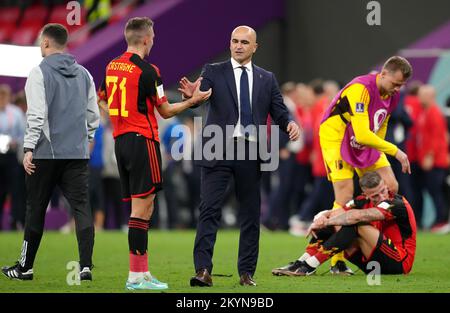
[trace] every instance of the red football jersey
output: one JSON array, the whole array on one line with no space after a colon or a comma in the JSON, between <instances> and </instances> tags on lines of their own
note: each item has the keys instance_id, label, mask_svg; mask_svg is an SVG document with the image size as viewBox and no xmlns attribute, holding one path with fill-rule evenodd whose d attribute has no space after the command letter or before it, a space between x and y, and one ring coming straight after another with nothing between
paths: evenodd
<instances>
[{"instance_id":1,"label":"red football jersey","mask_svg":"<svg viewBox=\"0 0 450 313\"><path fill-rule=\"evenodd\" d=\"M380 230L386 238L390 239L397 249L398 252L402 259L404 273L409 273L412 267L414 261L416 246L416 223L414 213L410 205L406 199L399 195L395 195L392 199L384 201L378 204L376 208L385 215L385 220L380 223Z\"/></svg>"},{"instance_id":2,"label":"red football jersey","mask_svg":"<svg viewBox=\"0 0 450 313\"><path fill-rule=\"evenodd\" d=\"M347 203L344 209L367 209L375 207L377 209L385 216L385 220L371 222L370 224L378 229L386 238L390 239L395 246L402 261L404 273L409 273L412 267L414 260L416 248L416 223L414 213L408 201L403 196L391 194L391 199L383 201L376 206L363 196L359 196Z\"/></svg>"},{"instance_id":3,"label":"red football jersey","mask_svg":"<svg viewBox=\"0 0 450 313\"><path fill-rule=\"evenodd\" d=\"M147 62L137 55L126 51L124 54L113 60L107 65L105 79L99 91L99 99L107 101L109 110L110 119L113 126L113 134L114 138L123 134L133 132L138 133L150 139L159 141L157 120L154 111L155 106L159 106L168 100L164 94L163 85L159 70L156 66Z\"/></svg>"}]
</instances>

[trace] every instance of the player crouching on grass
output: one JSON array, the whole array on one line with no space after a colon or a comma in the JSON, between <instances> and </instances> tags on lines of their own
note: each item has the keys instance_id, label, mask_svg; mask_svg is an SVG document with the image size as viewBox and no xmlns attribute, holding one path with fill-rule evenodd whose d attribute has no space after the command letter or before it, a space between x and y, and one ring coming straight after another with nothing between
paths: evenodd
<instances>
[{"instance_id":1,"label":"player crouching on grass","mask_svg":"<svg viewBox=\"0 0 450 313\"><path fill-rule=\"evenodd\" d=\"M379 262L381 274L406 274L410 272L414 261L416 246L416 223L413 211L410 205L404 197L390 192L379 174L375 172L369 172L362 176L359 181L363 194L347 203L343 209L323 211L317 215L308 232L313 236L304 253L299 259L283 267L273 269L271 274L281 276L308 276L314 274L320 265L339 252L344 251L346 259L357 266L366 273L370 272L372 268L368 269L367 264L372 261Z\"/></svg>"}]
</instances>

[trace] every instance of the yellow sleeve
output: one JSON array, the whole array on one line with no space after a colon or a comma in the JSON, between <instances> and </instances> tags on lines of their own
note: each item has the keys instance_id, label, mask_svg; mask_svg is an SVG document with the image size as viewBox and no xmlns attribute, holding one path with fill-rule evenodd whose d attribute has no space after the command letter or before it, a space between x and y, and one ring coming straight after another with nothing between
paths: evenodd
<instances>
[{"instance_id":1,"label":"yellow sleeve","mask_svg":"<svg viewBox=\"0 0 450 313\"><path fill-rule=\"evenodd\" d=\"M355 134L355 138L358 143L371 147L393 156L397 153L398 148L393 144L383 139L386 133L387 127L387 119L383 124L378 133L383 136L381 138L370 130L370 124L368 112L368 107L370 100L370 96L366 87L361 84L353 84L344 91L343 96L347 96L350 106L352 114L351 113L350 121Z\"/></svg>"},{"instance_id":2,"label":"yellow sleeve","mask_svg":"<svg viewBox=\"0 0 450 313\"><path fill-rule=\"evenodd\" d=\"M380 128L377 133L377 136L382 139L386 139L385 138L387 131L388 122L390 118L390 116L387 116L387 117Z\"/></svg>"}]
</instances>

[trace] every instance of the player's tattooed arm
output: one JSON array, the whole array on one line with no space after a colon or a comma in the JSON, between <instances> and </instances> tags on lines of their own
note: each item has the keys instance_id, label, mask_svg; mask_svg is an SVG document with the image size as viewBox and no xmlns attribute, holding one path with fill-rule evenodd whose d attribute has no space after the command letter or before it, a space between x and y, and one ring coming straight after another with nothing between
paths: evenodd
<instances>
[{"instance_id":1,"label":"player's tattooed arm","mask_svg":"<svg viewBox=\"0 0 450 313\"><path fill-rule=\"evenodd\" d=\"M357 210L350 210L343 214L329 218L325 223L326 226L339 226L352 225L356 224L360 222L369 222L383 220L386 218L378 209L374 208L369 209Z\"/></svg>"}]
</instances>

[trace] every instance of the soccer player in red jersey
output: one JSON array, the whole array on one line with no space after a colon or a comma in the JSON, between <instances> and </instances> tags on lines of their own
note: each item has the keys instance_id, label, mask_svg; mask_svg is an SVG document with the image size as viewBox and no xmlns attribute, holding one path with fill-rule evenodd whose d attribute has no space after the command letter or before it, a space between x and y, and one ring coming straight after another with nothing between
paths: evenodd
<instances>
[{"instance_id":1,"label":"soccer player in red jersey","mask_svg":"<svg viewBox=\"0 0 450 313\"><path fill-rule=\"evenodd\" d=\"M130 290L141 289L160 290L168 288L167 284L159 281L150 274L148 267L147 247L148 239L147 233L150 219L153 213L155 193L162 189L161 158L159 143L157 120L154 113L155 107L163 118L169 118L190 107L199 104L208 99L211 94L211 90L203 92L199 91L200 81L196 82L197 86L193 97L182 102L173 104L169 104L164 93L163 84L159 70L155 65L147 63L144 59L149 53L153 45L154 34L152 21L145 17L136 17L129 20L126 25L124 34L128 45L127 51L110 62L106 68L106 77L99 91L99 97L104 109L106 101L113 130L113 135L115 139L115 151L120 177L123 197L124 201L131 201L131 215L129 221L129 228L128 237L130 256L130 269L126 287Z\"/></svg>"},{"instance_id":2,"label":"soccer player in red jersey","mask_svg":"<svg viewBox=\"0 0 450 313\"><path fill-rule=\"evenodd\" d=\"M366 273L370 272L374 269L368 266L368 262L375 261L379 264L380 274L406 274L410 272L413 265L416 247L416 223L413 211L406 199L400 195L391 193L388 189L386 184L377 172L368 172L361 177L360 184L363 194L347 203L344 208L326 211L314 221L310 228L310 232L313 236L304 253L299 259L286 266L272 270L273 275L300 276L308 276L315 273L318 266L339 252L344 251L346 259L353 263Z\"/></svg>"}]
</instances>

